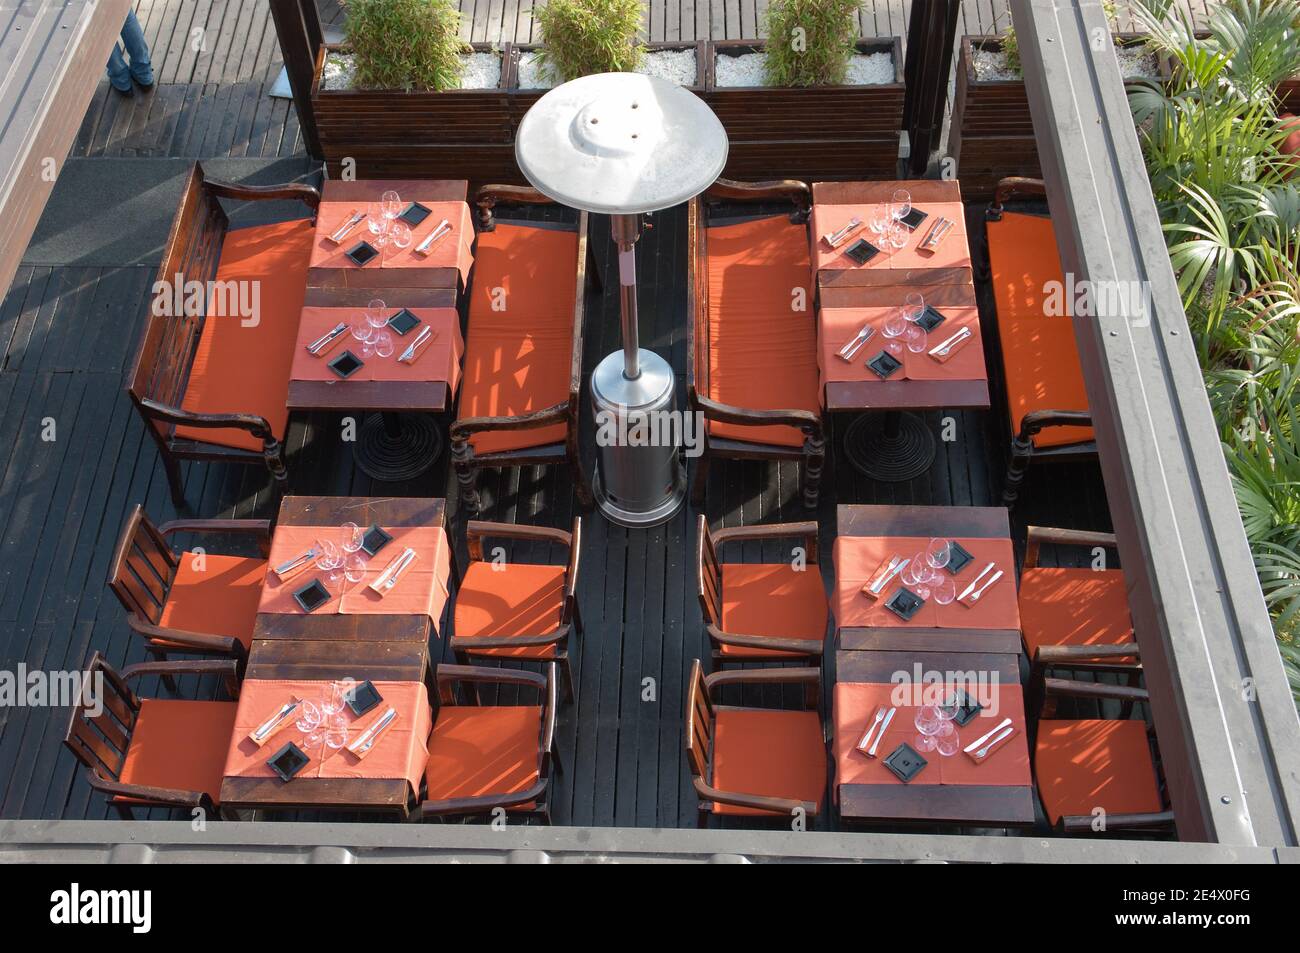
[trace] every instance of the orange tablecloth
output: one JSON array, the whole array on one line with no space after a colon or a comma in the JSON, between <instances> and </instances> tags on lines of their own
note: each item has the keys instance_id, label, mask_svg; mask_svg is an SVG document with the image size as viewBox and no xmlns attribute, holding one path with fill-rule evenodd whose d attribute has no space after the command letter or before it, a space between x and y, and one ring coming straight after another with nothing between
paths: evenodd
<instances>
[{"instance_id":1,"label":"orange tablecloth","mask_svg":"<svg viewBox=\"0 0 1300 953\"><path fill-rule=\"evenodd\" d=\"M814 204L811 219L813 262L816 273L825 270L888 270L911 271L928 268L970 268L971 262L963 205L958 202L916 203L928 216L913 233L905 247L897 250L883 248L877 237L866 227L835 249L831 249L822 239L824 235L836 232L856 217L869 225L874 208L870 205L852 205ZM941 216L956 223L935 252L919 251L917 247L928 232L934 221ZM860 237L882 248L881 254L861 266L845 253Z\"/></svg>"},{"instance_id":2,"label":"orange tablecloth","mask_svg":"<svg viewBox=\"0 0 1300 953\"><path fill-rule=\"evenodd\" d=\"M1009 539L954 537L974 557L954 580L958 596L989 562L995 562L1004 575L971 608L957 601L942 607L930 599L906 622L884 606L900 585L897 576L885 589L880 599L872 600L860 591L871 580L880 564L894 555L910 558L924 552L929 540L921 537L841 537L836 539L833 548L835 583L832 607L838 627L984 628L1019 630L1019 613L1016 594L1014 553ZM993 569L981 584L993 574Z\"/></svg>"},{"instance_id":3,"label":"orange tablecloth","mask_svg":"<svg viewBox=\"0 0 1300 953\"><path fill-rule=\"evenodd\" d=\"M403 202L417 201L430 209L430 213L418 226L411 228L412 242L406 249L399 250L390 243L380 250L381 254L363 266L357 265L344 254L362 240L374 242L364 220L358 225L337 245L329 241L328 237L346 222L354 212L367 212L367 202L322 200L318 213L309 267L351 269L456 267L460 274L462 285L467 281L472 260L473 228L470 210L466 202L434 202L421 199L419 195L404 195ZM414 249L445 218L452 225L452 233L438 241L424 258L413 253Z\"/></svg>"},{"instance_id":4,"label":"orange tablecloth","mask_svg":"<svg viewBox=\"0 0 1300 953\"><path fill-rule=\"evenodd\" d=\"M897 307L857 307L853 308L821 308L818 313L819 362L823 383L833 381L880 381L879 377L865 364L890 342L883 334L883 323ZM938 346L963 327L971 327L974 335L946 362L936 361L925 352L913 353L904 348L901 358L904 367L888 379L935 380L985 380L987 376L976 307L943 306L935 308L946 318L928 337L926 351ZM847 343L855 338L862 326L870 324L876 331L849 362L842 360L836 353Z\"/></svg>"},{"instance_id":5,"label":"orange tablecloth","mask_svg":"<svg viewBox=\"0 0 1300 953\"><path fill-rule=\"evenodd\" d=\"M242 684L232 738L223 773L227 777L277 777L266 762L288 742L296 743L311 760L294 778L365 779L406 779L417 792L428 761L427 743L432 727L432 715L426 685L413 681L378 681L373 683L383 700L359 718L345 707L342 714L349 727L348 744L385 713L390 706L397 709L398 716L362 760L343 749L331 749L321 741L311 747L292 720L259 748L247 737L293 696L308 700L321 699L331 683L311 680L267 680L247 679Z\"/></svg>"},{"instance_id":6,"label":"orange tablecloth","mask_svg":"<svg viewBox=\"0 0 1300 953\"><path fill-rule=\"evenodd\" d=\"M317 577L331 592L331 599L311 615L338 613L347 614L428 615L436 631L447 601L451 554L446 531L440 527L383 527L393 538L376 556L368 558L365 576L360 582L331 586L325 572L313 567L282 582L269 568L258 611L272 613L306 614L293 597L292 593ZM338 527L282 525L276 527L270 549L269 567L284 563L312 547L319 538L337 542L340 535ZM403 573L396 587L382 597L367 587L407 546L417 550L417 558Z\"/></svg>"},{"instance_id":7,"label":"orange tablecloth","mask_svg":"<svg viewBox=\"0 0 1300 953\"><path fill-rule=\"evenodd\" d=\"M364 321L364 308L303 307L290 375L291 380L333 382L345 387L350 381L446 381L454 396L460 377L460 362L464 347L457 311L451 308L410 308L411 313L434 330L436 337L425 346L413 364L401 363L396 359L420 333L423 326L417 326L403 336L387 328L394 342L394 354L385 358L374 356L365 360L365 364L346 380L338 377L327 364L348 349L360 357L358 343L349 332L321 357L313 357L305 348L341 322L351 325L357 321Z\"/></svg>"},{"instance_id":8,"label":"orange tablecloth","mask_svg":"<svg viewBox=\"0 0 1300 953\"><path fill-rule=\"evenodd\" d=\"M989 706L963 727L957 728L962 748L986 734L1008 716L1017 733L979 764L960 750L947 758L937 751L919 752L929 763L909 784L1030 786L1032 782L1025 721L1023 693L1019 684L987 685ZM902 742L914 746L919 733L914 721L919 704L899 706L877 749L877 758L869 758L856 747L870 725L878 708L891 706L908 687L891 684L873 683L836 683L833 696L834 748L837 784L904 784L882 763ZM964 684L963 689L974 695L979 690Z\"/></svg>"}]
</instances>

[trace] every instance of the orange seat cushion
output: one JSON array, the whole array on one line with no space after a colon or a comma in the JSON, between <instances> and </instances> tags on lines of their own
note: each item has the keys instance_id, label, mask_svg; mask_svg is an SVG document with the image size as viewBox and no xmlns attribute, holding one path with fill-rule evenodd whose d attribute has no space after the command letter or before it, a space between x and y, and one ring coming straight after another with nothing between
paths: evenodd
<instances>
[{"instance_id":1,"label":"orange seat cushion","mask_svg":"<svg viewBox=\"0 0 1300 953\"><path fill-rule=\"evenodd\" d=\"M553 633L560 627L565 595L566 567L560 566L506 563L499 565L484 561L474 561L469 566L457 592L454 616L456 638L543 635ZM512 648L465 649L472 654L501 657L532 658L555 658L555 645Z\"/></svg>"},{"instance_id":2,"label":"orange seat cushion","mask_svg":"<svg viewBox=\"0 0 1300 953\"><path fill-rule=\"evenodd\" d=\"M1063 816L1090 816L1098 806L1109 814L1154 813L1163 810L1145 722L1130 720L1042 720L1039 726L1035 752L1035 773L1043 805L1052 823L1057 824Z\"/></svg>"},{"instance_id":3,"label":"orange seat cushion","mask_svg":"<svg viewBox=\"0 0 1300 953\"><path fill-rule=\"evenodd\" d=\"M987 222L990 264L1012 432L1018 432L1024 415L1037 410L1088 411L1088 402L1067 301L1060 316L1045 315L1046 284L1053 281L1064 289L1064 277L1051 220L1041 216L1004 212L1002 220ZM1037 448L1092 441L1092 427L1048 427L1033 438Z\"/></svg>"},{"instance_id":4,"label":"orange seat cushion","mask_svg":"<svg viewBox=\"0 0 1300 953\"><path fill-rule=\"evenodd\" d=\"M726 708L718 708L716 712L713 747L713 787L726 792L797 799L819 804L825 794L827 762L821 720L816 712ZM770 815L774 812L722 804L714 802L714 813L736 815Z\"/></svg>"},{"instance_id":5,"label":"orange seat cushion","mask_svg":"<svg viewBox=\"0 0 1300 953\"><path fill-rule=\"evenodd\" d=\"M264 559L211 554L200 556L187 552L181 555L175 578L163 607L159 622L159 626L191 632L232 637L249 647L268 566ZM167 644L161 640L153 640L159 644Z\"/></svg>"},{"instance_id":6,"label":"orange seat cushion","mask_svg":"<svg viewBox=\"0 0 1300 953\"><path fill-rule=\"evenodd\" d=\"M542 708L526 706L444 706L438 711L429 743L429 759L426 771L427 799L432 801L523 792L536 783L540 775L539 745L542 722Z\"/></svg>"},{"instance_id":7,"label":"orange seat cushion","mask_svg":"<svg viewBox=\"0 0 1300 953\"><path fill-rule=\"evenodd\" d=\"M707 228L707 246L709 379L706 396L718 402L750 410L805 410L820 415L820 393L810 257L806 226L790 222L788 216L779 216ZM714 437L798 448L805 442L802 430L791 426L748 426L710 421L709 432ZM804 311L795 311L796 298L800 298Z\"/></svg>"},{"instance_id":8,"label":"orange seat cushion","mask_svg":"<svg viewBox=\"0 0 1300 953\"><path fill-rule=\"evenodd\" d=\"M820 574L815 568L797 572L791 564L750 564L728 563L721 566L722 597L720 629L731 634L806 639L820 641L824 640L828 616L828 603ZM771 652L745 647L722 645L722 655L748 656L759 655L799 657L797 653Z\"/></svg>"},{"instance_id":9,"label":"orange seat cushion","mask_svg":"<svg viewBox=\"0 0 1300 953\"><path fill-rule=\"evenodd\" d=\"M184 410L200 413L250 413L266 418L276 439L283 440L289 414L286 405L289 376L303 302L314 228L311 220L302 219L229 231L223 241L216 282L258 282L258 324L245 327L237 315L207 314L181 404ZM244 430L177 426L174 436L239 449L260 451L264 444Z\"/></svg>"},{"instance_id":10,"label":"orange seat cushion","mask_svg":"<svg viewBox=\"0 0 1300 953\"><path fill-rule=\"evenodd\" d=\"M468 328L458 418L522 416L568 400L573 347L579 235L573 231L498 224L495 230L478 235L472 286L469 293ZM561 443L567 434L564 423L544 427L473 434L469 442L478 455Z\"/></svg>"},{"instance_id":11,"label":"orange seat cushion","mask_svg":"<svg viewBox=\"0 0 1300 953\"><path fill-rule=\"evenodd\" d=\"M1031 658L1040 646L1116 645L1135 641L1123 572L1116 570L1036 567L1024 570L1020 582L1019 601L1022 630L1027 651Z\"/></svg>"},{"instance_id":12,"label":"orange seat cushion","mask_svg":"<svg viewBox=\"0 0 1300 953\"><path fill-rule=\"evenodd\" d=\"M123 783L208 794L214 802L218 801L225 763L234 726L237 703L163 699L142 699L119 778Z\"/></svg>"}]
</instances>

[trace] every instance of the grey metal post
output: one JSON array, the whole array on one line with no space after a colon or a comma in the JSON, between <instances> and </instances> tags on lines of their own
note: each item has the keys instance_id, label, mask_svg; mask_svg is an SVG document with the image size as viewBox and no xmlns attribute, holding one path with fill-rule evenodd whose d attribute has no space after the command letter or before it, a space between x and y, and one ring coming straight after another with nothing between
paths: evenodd
<instances>
[{"instance_id":1,"label":"grey metal post","mask_svg":"<svg viewBox=\"0 0 1300 953\"><path fill-rule=\"evenodd\" d=\"M621 325L624 353L624 375L627 380L635 380L641 375L638 356L639 348L635 254L635 244L640 236L639 214L617 214L612 216L612 235L618 250L620 293Z\"/></svg>"}]
</instances>

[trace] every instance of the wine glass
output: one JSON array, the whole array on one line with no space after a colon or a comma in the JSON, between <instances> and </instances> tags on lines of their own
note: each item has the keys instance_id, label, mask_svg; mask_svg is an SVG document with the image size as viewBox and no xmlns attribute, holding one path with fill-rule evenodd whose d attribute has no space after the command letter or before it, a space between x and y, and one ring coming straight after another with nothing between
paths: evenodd
<instances>
[{"instance_id":1,"label":"wine glass","mask_svg":"<svg viewBox=\"0 0 1300 953\"><path fill-rule=\"evenodd\" d=\"M378 332L371 328L368 322L363 318L352 323L351 332L353 337L358 343L362 356L367 358L373 356L375 350L371 340Z\"/></svg>"},{"instance_id":2,"label":"wine glass","mask_svg":"<svg viewBox=\"0 0 1300 953\"><path fill-rule=\"evenodd\" d=\"M906 246L910 233L908 227L896 220L890 223L887 228L884 237L885 243L895 250L900 250Z\"/></svg>"},{"instance_id":3,"label":"wine glass","mask_svg":"<svg viewBox=\"0 0 1300 953\"><path fill-rule=\"evenodd\" d=\"M320 742L320 728L324 716L321 708L317 703L305 699L302 703L295 724L299 731L303 733L305 743L310 746Z\"/></svg>"},{"instance_id":4,"label":"wine glass","mask_svg":"<svg viewBox=\"0 0 1300 953\"><path fill-rule=\"evenodd\" d=\"M951 725L942 718L939 707L931 704L919 707L914 718L914 724L919 733L914 742L914 746L920 751L925 752L933 751L938 746L934 736L940 735L946 725L951 731Z\"/></svg>"},{"instance_id":5,"label":"wine glass","mask_svg":"<svg viewBox=\"0 0 1300 953\"><path fill-rule=\"evenodd\" d=\"M321 711L327 718L336 715L342 710L344 703L344 690L342 684L336 680L328 683L318 704Z\"/></svg>"},{"instance_id":6,"label":"wine glass","mask_svg":"<svg viewBox=\"0 0 1300 953\"><path fill-rule=\"evenodd\" d=\"M403 209L402 202L399 193L394 190L386 190L381 194L380 201L381 214L385 218L391 220L396 219Z\"/></svg>"},{"instance_id":7,"label":"wine glass","mask_svg":"<svg viewBox=\"0 0 1300 953\"><path fill-rule=\"evenodd\" d=\"M910 214L912 208L910 193L904 189L899 189L894 191L890 205L891 217L896 221L900 221Z\"/></svg>"},{"instance_id":8,"label":"wine glass","mask_svg":"<svg viewBox=\"0 0 1300 953\"><path fill-rule=\"evenodd\" d=\"M328 540L321 540L317 542L318 554L315 561L318 568L327 573L330 583L337 584L342 577L343 555L338 546Z\"/></svg>"},{"instance_id":9,"label":"wine glass","mask_svg":"<svg viewBox=\"0 0 1300 953\"><path fill-rule=\"evenodd\" d=\"M372 244L381 249L387 244L391 225L391 220L384 215L381 203L371 203L367 219L367 228L372 237Z\"/></svg>"},{"instance_id":10,"label":"wine glass","mask_svg":"<svg viewBox=\"0 0 1300 953\"><path fill-rule=\"evenodd\" d=\"M949 540L942 538L932 538L927 545L926 554L926 562L933 569L940 569L947 565L950 559L951 551L951 545Z\"/></svg>"},{"instance_id":11,"label":"wine glass","mask_svg":"<svg viewBox=\"0 0 1300 953\"><path fill-rule=\"evenodd\" d=\"M360 527L354 522L349 522L342 523L341 530L341 547L345 554L355 554L361 547L364 535Z\"/></svg>"},{"instance_id":12,"label":"wine glass","mask_svg":"<svg viewBox=\"0 0 1300 953\"><path fill-rule=\"evenodd\" d=\"M387 308L386 303L381 299L376 298L370 300L363 312L367 324L376 330L382 328L386 323L388 319L386 312Z\"/></svg>"},{"instance_id":13,"label":"wine glass","mask_svg":"<svg viewBox=\"0 0 1300 953\"><path fill-rule=\"evenodd\" d=\"M904 299L903 311L908 321L915 323L919 321L924 314L925 310L925 304L923 296L919 293L913 292L907 294Z\"/></svg>"},{"instance_id":14,"label":"wine glass","mask_svg":"<svg viewBox=\"0 0 1300 953\"><path fill-rule=\"evenodd\" d=\"M932 597L937 605L948 605L954 601L956 594L956 588L955 581L949 576L945 574L937 574L937 578L931 583Z\"/></svg>"},{"instance_id":15,"label":"wine glass","mask_svg":"<svg viewBox=\"0 0 1300 953\"><path fill-rule=\"evenodd\" d=\"M927 333L923 328L916 324L909 324L905 331L904 338L908 351L912 353L917 354L924 352L927 346Z\"/></svg>"},{"instance_id":16,"label":"wine glass","mask_svg":"<svg viewBox=\"0 0 1300 953\"><path fill-rule=\"evenodd\" d=\"M354 585L360 583L365 577L367 562L365 558L361 553L357 552L345 557L344 575L347 582Z\"/></svg>"},{"instance_id":17,"label":"wine glass","mask_svg":"<svg viewBox=\"0 0 1300 953\"><path fill-rule=\"evenodd\" d=\"M409 226L403 222L394 220L391 224L389 237L394 247L398 250L403 250L411 244L412 236Z\"/></svg>"},{"instance_id":18,"label":"wine glass","mask_svg":"<svg viewBox=\"0 0 1300 953\"><path fill-rule=\"evenodd\" d=\"M339 749L346 744L349 733L348 724L340 713L328 719L322 727L322 738L326 746L332 749Z\"/></svg>"},{"instance_id":19,"label":"wine glass","mask_svg":"<svg viewBox=\"0 0 1300 953\"><path fill-rule=\"evenodd\" d=\"M928 585L932 577L932 572L926 563L923 553L917 552L909 561L907 566L899 576L904 585L916 592L923 599L928 599L930 594Z\"/></svg>"},{"instance_id":20,"label":"wine glass","mask_svg":"<svg viewBox=\"0 0 1300 953\"><path fill-rule=\"evenodd\" d=\"M901 309L893 312L884 320L882 327L882 333L889 342L886 346L888 351L895 355L901 355L903 346L897 339L904 334L909 325Z\"/></svg>"},{"instance_id":21,"label":"wine glass","mask_svg":"<svg viewBox=\"0 0 1300 953\"><path fill-rule=\"evenodd\" d=\"M377 331L371 339L371 343L374 353L382 358L386 358L394 354L395 346L392 335L387 331Z\"/></svg>"}]
</instances>

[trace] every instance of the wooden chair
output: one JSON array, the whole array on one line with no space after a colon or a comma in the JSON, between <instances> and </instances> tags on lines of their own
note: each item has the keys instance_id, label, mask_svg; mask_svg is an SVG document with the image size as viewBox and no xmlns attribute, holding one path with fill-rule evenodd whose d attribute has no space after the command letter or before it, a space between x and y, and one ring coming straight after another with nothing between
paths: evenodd
<instances>
[{"instance_id":1,"label":"wooden chair","mask_svg":"<svg viewBox=\"0 0 1300 953\"><path fill-rule=\"evenodd\" d=\"M157 660L165 660L170 652L220 654L232 657L242 666L247 656L267 568L267 558L237 556L174 550L167 539L179 532L206 534L243 534L256 536L265 553L271 532L268 520L178 520L157 527L138 504L128 517L110 564L108 585L127 611L129 627L146 639L146 651Z\"/></svg>"},{"instance_id":2,"label":"wooden chair","mask_svg":"<svg viewBox=\"0 0 1300 953\"><path fill-rule=\"evenodd\" d=\"M802 493L805 506L816 507L825 455L825 434L822 420L813 280L807 224L811 193L803 182L788 181L747 184L721 179L688 207L688 386L690 409L705 418L705 449L697 461L692 500L697 507L704 502L709 467L714 458L802 460ZM793 214L757 214L743 205L778 201L793 203ZM728 202L725 210L710 212L711 201ZM724 217L739 205L745 214L739 217Z\"/></svg>"},{"instance_id":3,"label":"wooden chair","mask_svg":"<svg viewBox=\"0 0 1300 953\"><path fill-rule=\"evenodd\" d=\"M129 379L128 392L159 448L175 504L184 505L180 461L184 459L266 464L281 491L288 481L282 448L288 419L287 388L320 197L316 189L296 183L266 187L243 186L206 179L201 165L194 163L163 253L151 309ZM248 201L299 200L312 210L312 217L231 230L221 198ZM245 318L232 305L246 291L251 304L254 288L258 296L258 314Z\"/></svg>"},{"instance_id":4,"label":"wooden chair","mask_svg":"<svg viewBox=\"0 0 1300 953\"><path fill-rule=\"evenodd\" d=\"M472 514L478 512L477 470L484 467L511 467L568 463L580 505L589 509L594 502L580 463L578 441L579 399L582 376L584 297L588 272L587 213L579 212L573 222L498 221L497 202L551 205L550 200L532 188L489 184L476 193L480 222L469 294L467 338L457 417L449 432L461 500Z\"/></svg>"},{"instance_id":5,"label":"wooden chair","mask_svg":"<svg viewBox=\"0 0 1300 953\"><path fill-rule=\"evenodd\" d=\"M1014 177L1001 180L985 217L989 267L993 290L1011 436L1010 458L1004 484L1003 501L1009 508L1015 504L1031 460L1066 462L1095 459L1097 451L1069 308L1058 317L1045 314L1046 288L1049 282L1057 282L1064 298L1065 284L1056 240L1050 219L1042 212L1046 194L1041 180ZM1018 210L1007 209L1007 203L1016 200L1039 200L1018 203Z\"/></svg>"},{"instance_id":6,"label":"wooden chair","mask_svg":"<svg viewBox=\"0 0 1300 953\"><path fill-rule=\"evenodd\" d=\"M456 665L438 665L436 676L439 704L429 742L429 757L423 798L413 819L462 817L490 814L499 808L511 813L537 817L549 823L551 774L560 773L561 763L555 745L555 724L557 705L556 666L550 662L544 675L526 671ZM480 705L478 693L479 685L516 686L538 690L538 705ZM463 685L468 691L468 704L457 704L456 685Z\"/></svg>"},{"instance_id":7,"label":"wooden chair","mask_svg":"<svg viewBox=\"0 0 1300 953\"><path fill-rule=\"evenodd\" d=\"M817 523L811 522L725 528L711 533L706 517L701 513L698 525L697 562L698 595L711 644L714 667L725 663L798 660L806 664L822 658L829 611L818 560ZM726 542L762 541L781 538L799 539L804 549L804 569L795 568L793 559L778 563L733 563L721 561L719 551Z\"/></svg>"},{"instance_id":8,"label":"wooden chair","mask_svg":"<svg viewBox=\"0 0 1300 953\"><path fill-rule=\"evenodd\" d=\"M1039 566L1041 544L1115 548L1116 540L1110 533L1029 526L1019 588L1019 608L1024 645L1034 670L1069 669L1124 674L1135 688L1140 682L1141 665L1130 613L1124 576L1121 570Z\"/></svg>"},{"instance_id":9,"label":"wooden chair","mask_svg":"<svg viewBox=\"0 0 1300 953\"><path fill-rule=\"evenodd\" d=\"M820 671L814 667L716 672L704 677L699 659L691 666L685 715L685 749L695 788L700 799L698 821L705 828L709 815L789 818L800 808L808 818L817 815L826 792L828 762L824 730L819 708ZM723 686L748 684L802 685L806 688L805 710L794 711L717 705L713 692Z\"/></svg>"},{"instance_id":10,"label":"wooden chair","mask_svg":"<svg viewBox=\"0 0 1300 953\"><path fill-rule=\"evenodd\" d=\"M1034 739L1034 769L1037 789L1049 822L1059 831L1089 833L1100 817L1093 812L1104 811L1104 831L1171 829L1175 818L1165 801L1153 752L1155 739L1145 721L1125 719L1055 719L1057 699L1064 696L1129 703L1148 700L1143 688L1047 678L1043 682L1042 705Z\"/></svg>"},{"instance_id":11,"label":"wooden chair","mask_svg":"<svg viewBox=\"0 0 1300 953\"><path fill-rule=\"evenodd\" d=\"M453 614L454 626L451 647L460 663L468 665L470 659L521 659L557 662L564 679L566 702L575 701L574 682L568 648L571 633L581 633L582 627L576 597L581 536L581 517L575 517L571 532L550 528L469 520L466 533L471 562L459 580ZM489 537L557 543L567 552L566 565L502 562L484 558L483 539Z\"/></svg>"},{"instance_id":12,"label":"wooden chair","mask_svg":"<svg viewBox=\"0 0 1300 953\"><path fill-rule=\"evenodd\" d=\"M215 817L224 766L235 722L236 702L141 698L128 683L151 673L169 680L184 674L220 676L231 698L238 698L238 668L233 660L198 660L140 663L118 672L96 651L86 671L86 689L72 710L64 743L86 768L90 787L105 794L123 819L132 820L134 807L202 808L209 817Z\"/></svg>"}]
</instances>

